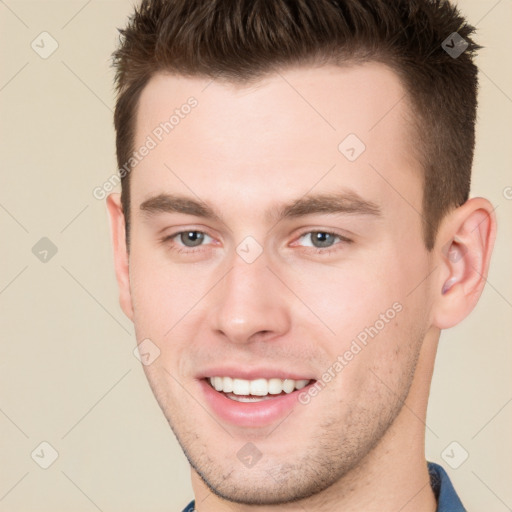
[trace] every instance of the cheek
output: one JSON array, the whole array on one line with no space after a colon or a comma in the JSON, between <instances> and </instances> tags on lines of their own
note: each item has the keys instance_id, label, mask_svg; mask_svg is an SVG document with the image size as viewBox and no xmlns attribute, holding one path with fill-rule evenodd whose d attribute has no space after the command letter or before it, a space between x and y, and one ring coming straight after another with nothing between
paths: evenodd
<instances>
[{"instance_id":1,"label":"cheek","mask_svg":"<svg viewBox=\"0 0 512 512\"><path fill-rule=\"evenodd\" d=\"M172 325L171 323L172 319L168 313L173 310L173 294L168 292L167 284L158 278L158 274L152 269L148 269L148 271L139 273L135 272L132 274L131 285L131 290L134 315L134 323L137 330L147 337L161 338Z\"/></svg>"},{"instance_id":2,"label":"cheek","mask_svg":"<svg viewBox=\"0 0 512 512\"><path fill-rule=\"evenodd\" d=\"M400 365L409 367L413 352L417 350L426 324L425 299L425 288L421 286L414 290L416 281L421 281L428 272L427 263L419 249L417 255L408 254L396 245L389 245L369 254L350 259L336 266L320 265L297 267L294 272L288 271L286 281L295 283L294 291L310 311L303 315L297 314L305 309L297 310L295 320L305 326L306 331L313 336L312 327L317 326L327 336L316 336L318 342L323 344L329 354L331 364L338 360L338 356L342 356L343 373L350 374L355 381L367 378L368 369L382 365L383 370L388 373L394 370L400 373ZM317 319L310 312L315 312Z\"/></svg>"},{"instance_id":3,"label":"cheek","mask_svg":"<svg viewBox=\"0 0 512 512\"><path fill-rule=\"evenodd\" d=\"M142 248L134 248L130 256L130 286L134 315L134 322L137 329L151 330L152 335L161 339L187 311L192 305L197 294L192 274L183 272L183 268L178 265L170 265L161 255L161 251L154 251Z\"/></svg>"},{"instance_id":4,"label":"cheek","mask_svg":"<svg viewBox=\"0 0 512 512\"><path fill-rule=\"evenodd\" d=\"M373 324L402 297L407 279L395 268L392 260L381 257L381 261L370 257L354 258L335 265L309 264L283 269L284 281L294 284L292 289L305 307L310 310L307 315L297 316L297 320L312 322L314 318L311 312L337 337L344 340L354 337L366 327Z\"/></svg>"}]
</instances>

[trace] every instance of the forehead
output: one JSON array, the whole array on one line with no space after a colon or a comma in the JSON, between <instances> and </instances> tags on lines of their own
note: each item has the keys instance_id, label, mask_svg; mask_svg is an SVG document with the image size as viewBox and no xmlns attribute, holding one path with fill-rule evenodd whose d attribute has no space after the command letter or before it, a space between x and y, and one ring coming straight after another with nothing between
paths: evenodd
<instances>
[{"instance_id":1,"label":"forehead","mask_svg":"<svg viewBox=\"0 0 512 512\"><path fill-rule=\"evenodd\" d=\"M407 95L396 74L384 65L375 63L342 67L330 66L288 69L268 76L249 86L241 86L205 78L192 78L163 73L156 74L142 92L138 107L135 140L135 149L145 146L151 138L151 150L137 165L131 176L132 204L139 204L152 195L179 190L206 200L215 198L224 209L246 206L261 207L266 200L270 203L293 199L315 188L315 192L325 192L342 187L378 202L394 199L392 189L403 188L412 202L418 202L421 183L418 163L414 157Z\"/></svg>"}]
</instances>

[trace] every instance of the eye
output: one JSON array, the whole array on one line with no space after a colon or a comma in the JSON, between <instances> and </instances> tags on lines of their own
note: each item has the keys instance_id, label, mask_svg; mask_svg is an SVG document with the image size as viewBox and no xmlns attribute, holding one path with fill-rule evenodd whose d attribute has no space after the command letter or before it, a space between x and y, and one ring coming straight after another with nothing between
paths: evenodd
<instances>
[{"instance_id":1,"label":"eye","mask_svg":"<svg viewBox=\"0 0 512 512\"><path fill-rule=\"evenodd\" d=\"M209 237L208 235L202 232L198 231L186 231L178 234L177 237L186 247L195 247L201 244L205 239L205 237Z\"/></svg>"},{"instance_id":2,"label":"eye","mask_svg":"<svg viewBox=\"0 0 512 512\"><path fill-rule=\"evenodd\" d=\"M300 237L301 239L308 238L311 242L312 246L318 248L324 248L332 246L335 239L340 237L333 233L318 231L313 231L305 234Z\"/></svg>"},{"instance_id":3,"label":"eye","mask_svg":"<svg viewBox=\"0 0 512 512\"><path fill-rule=\"evenodd\" d=\"M213 241L212 237L206 233L198 230L187 230L168 235L161 239L161 242L169 246L174 251L180 253L195 252L207 250L207 245ZM297 245L307 248L311 248L315 253L322 254L328 254L337 250L336 246L353 242L345 236L333 232L317 230L313 231L305 232L299 236L298 240L303 242ZM309 242L304 244L304 241ZM295 241L294 245L298 244Z\"/></svg>"},{"instance_id":4,"label":"eye","mask_svg":"<svg viewBox=\"0 0 512 512\"><path fill-rule=\"evenodd\" d=\"M190 248L194 248L202 245L202 243L208 239L212 240L212 237L205 233L201 231L195 230L187 230L170 235L165 237L161 242L167 243L170 241L172 242L172 246L176 245L179 251L179 247Z\"/></svg>"},{"instance_id":5,"label":"eye","mask_svg":"<svg viewBox=\"0 0 512 512\"><path fill-rule=\"evenodd\" d=\"M352 240L340 234L327 231L319 231L311 231L303 233L298 240L309 242L305 244L301 244L302 246L316 249L316 253L328 254L337 250L335 246L345 243L352 243ZM337 239L339 243L335 243Z\"/></svg>"}]
</instances>

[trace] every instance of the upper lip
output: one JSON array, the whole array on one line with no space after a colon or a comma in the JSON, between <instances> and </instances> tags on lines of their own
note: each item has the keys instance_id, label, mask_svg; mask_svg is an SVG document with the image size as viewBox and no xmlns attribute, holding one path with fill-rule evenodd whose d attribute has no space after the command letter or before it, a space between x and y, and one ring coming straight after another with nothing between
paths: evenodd
<instances>
[{"instance_id":1,"label":"upper lip","mask_svg":"<svg viewBox=\"0 0 512 512\"><path fill-rule=\"evenodd\" d=\"M218 376L219 377L229 377L247 380L255 380L259 378L269 379L274 378L300 380L312 380L314 379L309 372L305 371L304 372L292 370L274 369L268 367L254 368L243 368L240 366L219 366L217 367L211 367L204 370L196 377L200 379Z\"/></svg>"}]
</instances>

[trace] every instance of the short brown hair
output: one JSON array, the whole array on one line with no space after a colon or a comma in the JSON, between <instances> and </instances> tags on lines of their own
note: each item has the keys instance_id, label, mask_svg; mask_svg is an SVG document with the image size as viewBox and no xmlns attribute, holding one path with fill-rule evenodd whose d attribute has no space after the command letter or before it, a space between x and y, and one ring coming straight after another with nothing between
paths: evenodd
<instances>
[{"instance_id":1,"label":"short brown hair","mask_svg":"<svg viewBox=\"0 0 512 512\"><path fill-rule=\"evenodd\" d=\"M433 248L438 227L445 214L468 199L474 150L478 79L473 55L480 47L470 38L475 30L449 1L441 0L142 0L124 29L120 29L120 45L113 55L113 64L116 69L117 100L114 117L118 166L125 166L133 152L137 105L142 90L156 72L168 71L187 76L207 77L241 84L253 82L265 75L288 66L334 64L375 61L389 65L402 80L415 114L414 141L424 171L423 216L424 240L428 251ZM126 237L129 245L130 172L121 175L122 190L121 199L126 221ZM454 34L466 48L458 57L448 51L456 42L449 37Z\"/></svg>"}]
</instances>

